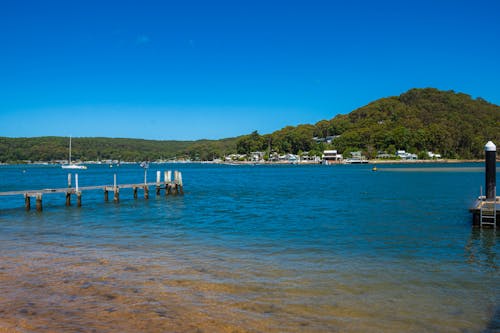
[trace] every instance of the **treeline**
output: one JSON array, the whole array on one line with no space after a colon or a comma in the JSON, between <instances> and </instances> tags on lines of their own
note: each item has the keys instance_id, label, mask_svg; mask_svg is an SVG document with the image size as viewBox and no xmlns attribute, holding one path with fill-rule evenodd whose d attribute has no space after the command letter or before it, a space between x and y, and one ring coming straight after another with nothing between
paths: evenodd
<instances>
[{"instance_id":1,"label":"treeline","mask_svg":"<svg viewBox=\"0 0 500 333\"><path fill-rule=\"evenodd\" d=\"M134 161L180 159L203 160L212 159L216 156L221 156L235 151L236 138L217 140L181 141L168 141L133 139L117 138L93 138L81 137L72 139L72 160L90 161L105 160ZM68 160L69 138L62 137L9 138L0 136L0 163L12 163L28 161L51 161Z\"/></svg>"},{"instance_id":2,"label":"treeline","mask_svg":"<svg viewBox=\"0 0 500 333\"><path fill-rule=\"evenodd\" d=\"M481 98L474 99L466 94L427 88L425 89L413 89L399 96L382 98L345 115L338 115L330 120L323 120L313 125L289 126L270 134L260 135L257 131L241 137L218 140L178 141L166 141L116 138L73 138L72 160L110 160L131 161L181 159L200 160L211 160L223 157L233 153L246 154L258 151L265 152L267 156L273 152L281 154L289 153L298 154L305 152L320 157L324 149L335 149L347 156L353 151L360 151L369 158L373 158L380 152L394 154L398 149L417 154L423 159L428 151L439 153L445 158L458 158L469 159L482 158L484 145L489 139L500 145L500 107L490 103ZM0 162L44 161L67 160L69 138L59 137L14 138L0 137Z\"/></svg>"},{"instance_id":3,"label":"treeline","mask_svg":"<svg viewBox=\"0 0 500 333\"><path fill-rule=\"evenodd\" d=\"M294 127L288 127L267 135L260 135L256 132L240 138L237 143L237 153L246 154L252 151L260 151L297 154L303 151L309 151L309 154L319 154L325 149L335 149L347 156L351 151L360 151L369 158L373 158L380 152L394 155L397 150L404 150L408 152L418 154L420 158L425 158L427 150L439 154L446 158L454 158L473 159L482 157L484 144L489 140L500 143L500 107L490 103L481 98L473 99L468 95L451 91L442 91L432 88L413 89L399 96L380 99L345 115L338 115L330 120L324 120L312 125L301 125ZM333 137L331 143L319 142L312 137L322 138Z\"/></svg>"}]
</instances>

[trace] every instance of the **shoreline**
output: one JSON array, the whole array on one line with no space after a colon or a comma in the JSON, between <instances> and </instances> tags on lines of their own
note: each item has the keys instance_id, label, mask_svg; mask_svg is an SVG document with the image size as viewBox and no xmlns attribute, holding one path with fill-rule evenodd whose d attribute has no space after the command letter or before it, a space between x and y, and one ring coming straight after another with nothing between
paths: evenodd
<instances>
[{"instance_id":1,"label":"shoreline","mask_svg":"<svg viewBox=\"0 0 500 333\"><path fill-rule=\"evenodd\" d=\"M208 161L155 161L150 164L205 164L228 165L325 165L320 162L310 161L301 161L297 162L281 161L276 162L262 161L234 161L230 162ZM461 159L450 159L428 160L385 160L375 159L373 160L367 160L363 163L328 162L331 167L332 165L367 164L446 164L477 163L485 162L483 159L475 159L471 160ZM37 166L58 166L62 165L58 163L42 162L36 162L34 163L0 163L0 166L30 165ZM105 166L109 164L105 163L97 163L94 161L89 161L85 162L80 162L77 164L90 165L101 165ZM122 161L120 164L129 165L141 163L139 162L128 162ZM500 159L497 159L497 163L500 163Z\"/></svg>"}]
</instances>

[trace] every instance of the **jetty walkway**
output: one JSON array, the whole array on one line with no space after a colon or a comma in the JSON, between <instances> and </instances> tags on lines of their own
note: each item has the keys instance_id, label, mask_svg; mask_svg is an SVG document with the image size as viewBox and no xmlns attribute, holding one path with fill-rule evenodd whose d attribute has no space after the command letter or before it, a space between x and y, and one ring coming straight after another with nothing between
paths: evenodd
<instances>
[{"instance_id":1,"label":"jetty walkway","mask_svg":"<svg viewBox=\"0 0 500 333\"><path fill-rule=\"evenodd\" d=\"M77 206L81 208L82 204L81 196L83 192L90 191L102 190L104 194L104 201L109 201L109 192L113 192L113 201L117 203L119 202L120 189L133 189L134 200L138 198L138 189L144 190L144 199L148 199L150 187L153 187L156 191L156 195L160 195L161 190L165 190L165 195L184 195L183 186L182 173L178 171L174 171L174 178L172 181L172 171L164 171L164 178L162 182L161 177L161 171L157 171L156 176L156 182L147 182L145 177L144 183L126 184L117 184L116 174L114 174L114 183L111 185L99 185L80 187L78 183L78 173L75 174L75 186L71 187L72 174L68 173L68 186L64 188L50 188L31 190L24 190L0 192L0 196L12 196L23 195L25 202L25 207L28 212L31 208L31 198L35 198L36 202L36 210L41 212L43 209L43 195L59 193L65 193L66 197L66 206L71 206L71 196L76 194L77 200Z\"/></svg>"}]
</instances>

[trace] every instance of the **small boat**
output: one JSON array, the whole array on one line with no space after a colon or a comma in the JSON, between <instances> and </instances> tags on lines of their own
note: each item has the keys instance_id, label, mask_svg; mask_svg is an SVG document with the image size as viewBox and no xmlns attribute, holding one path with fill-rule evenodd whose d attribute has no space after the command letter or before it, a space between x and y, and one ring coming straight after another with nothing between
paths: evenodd
<instances>
[{"instance_id":1,"label":"small boat","mask_svg":"<svg viewBox=\"0 0 500 333\"><path fill-rule=\"evenodd\" d=\"M72 149L71 142L71 137L70 135L69 148L69 158L68 160L69 164L65 164L61 165L61 168L64 169L87 169L87 166L78 164L75 164L71 162L71 147Z\"/></svg>"}]
</instances>

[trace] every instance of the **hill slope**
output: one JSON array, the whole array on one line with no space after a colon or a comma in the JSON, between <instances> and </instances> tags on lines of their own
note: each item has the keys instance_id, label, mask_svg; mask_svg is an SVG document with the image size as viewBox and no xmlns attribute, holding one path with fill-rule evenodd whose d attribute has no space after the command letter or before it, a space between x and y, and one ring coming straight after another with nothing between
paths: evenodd
<instances>
[{"instance_id":1,"label":"hill slope","mask_svg":"<svg viewBox=\"0 0 500 333\"><path fill-rule=\"evenodd\" d=\"M152 160L185 157L195 160L209 160L232 153L249 153L253 151L260 151L296 154L305 151L320 155L324 149L336 149L345 155L352 151L361 150L367 157L374 158L379 150L392 154L401 149L424 156L427 151L438 153L447 158L482 158L484 145L489 139L500 145L500 107L490 103L481 98L473 99L468 95L451 91L442 91L432 88L424 89L412 89L398 96L383 98L355 110L348 114L338 115L330 120L323 120L313 125L289 126L269 134L260 135L256 132L241 137L218 140L178 141L166 141L112 138L74 138L73 143L73 158L84 160L111 159L126 161ZM68 138L58 137L14 138L0 137L0 162L38 161L67 160ZM324 138L328 136L336 136L331 144L314 141L313 137Z\"/></svg>"},{"instance_id":2,"label":"hill slope","mask_svg":"<svg viewBox=\"0 0 500 333\"><path fill-rule=\"evenodd\" d=\"M136 161L166 159L177 157L186 157L194 160L199 159L203 160L234 151L237 138L217 140L182 141L168 141L133 139L116 138L72 138L72 160L105 160L109 159L125 161ZM64 137L5 138L0 136L0 162L41 161L64 160L68 158L68 149L69 139Z\"/></svg>"},{"instance_id":3,"label":"hill slope","mask_svg":"<svg viewBox=\"0 0 500 333\"><path fill-rule=\"evenodd\" d=\"M432 88L412 89L398 96L380 99L344 115L337 115L334 119L321 121L313 125L300 125L296 127L288 127L268 135L260 136L255 133L241 138L236 145L239 153L248 152L248 146L254 150L269 149L281 152L296 152L310 150L318 152L327 148L336 149L347 155L350 151L361 150L369 157L374 157L378 151L384 151L392 154L401 149L424 156L427 151L439 153L448 158L482 158L484 144L489 140L500 143L500 107L490 103L481 98L473 99L468 95L451 91L442 91ZM309 138L314 136L323 137L332 136L336 137L331 144L317 144Z\"/></svg>"}]
</instances>

